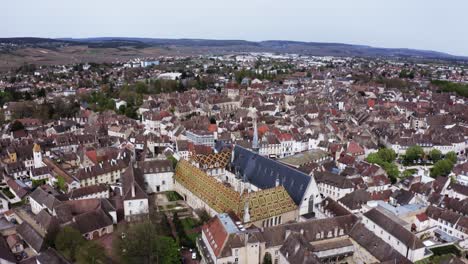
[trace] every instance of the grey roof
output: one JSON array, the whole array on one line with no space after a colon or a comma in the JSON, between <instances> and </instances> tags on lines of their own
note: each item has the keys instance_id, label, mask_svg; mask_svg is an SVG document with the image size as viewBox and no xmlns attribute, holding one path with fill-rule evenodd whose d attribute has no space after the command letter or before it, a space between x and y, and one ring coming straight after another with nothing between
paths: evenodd
<instances>
[{"instance_id":1,"label":"grey roof","mask_svg":"<svg viewBox=\"0 0 468 264\"><path fill-rule=\"evenodd\" d=\"M44 238L35 230L34 230L32 226L25 222L24 222L18 226L17 231L21 238L31 247L37 252L39 252L43 249L44 245Z\"/></svg>"},{"instance_id":2,"label":"grey roof","mask_svg":"<svg viewBox=\"0 0 468 264\"><path fill-rule=\"evenodd\" d=\"M59 200L54 197L54 195L47 192L40 187L37 187L30 195L30 199L34 200L38 203L42 205L47 207L48 209L52 211L55 207L61 203Z\"/></svg>"},{"instance_id":3,"label":"grey roof","mask_svg":"<svg viewBox=\"0 0 468 264\"><path fill-rule=\"evenodd\" d=\"M68 261L54 249L52 248L48 248L48 249L42 252L37 256L37 260L41 263L54 264L67 264L72 263Z\"/></svg>"},{"instance_id":4,"label":"grey roof","mask_svg":"<svg viewBox=\"0 0 468 264\"><path fill-rule=\"evenodd\" d=\"M284 187L295 203L298 205L300 204L311 179L311 176L274 160L262 156L245 148L236 145L234 148L234 154L233 161L231 165L231 169L242 178L244 177L252 184L261 189L266 189L276 187L276 179L278 179L280 184Z\"/></svg>"},{"instance_id":5,"label":"grey roof","mask_svg":"<svg viewBox=\"0 0 468 264\"><path fill-rule=\"evenodd\" d=\"M0 260L5 260L11 262L16 263L16 260L7 243L4 237L0 237Z\"/></svg>"},{"instance_id":6,"label":"grey roof","mask_svg":"<svg viewBox=\"0 0 468 264\"><path fill-rule=\"evenodd\" d=\"M418 249L424 247L423 243L419 238L399 224L390 217L378 209L375 208L367 212L363 215L368 218L379 226L386 231L391 234L407 246L412 249Z\"/></svg>"},{"instance_id":7,"label":"grey roof","mask_svg":"<svg viewBox=\"0 0 468 264\"><path fill-rule=\"evenodd\" d=\"M369 230L362 224L358 223L353 228L349 234L349 236L381 262L391 261L394 263L411 263L411 262L388 244L373 233Z\"/></svg>"},{"instance_id":8,"label":"grey roof","mask_svg":"<svg viewBox=\"0 0 468 264\"><path fill-rule=\"evenodd\" d=\"M302 264L317 264L321 263L320 259L313 253L313 247L306 241L304 239L299 233L293 233L289 235L280 249L280 251L285 258L287 259L289 263Z\"/></svg>"}]
</instances>

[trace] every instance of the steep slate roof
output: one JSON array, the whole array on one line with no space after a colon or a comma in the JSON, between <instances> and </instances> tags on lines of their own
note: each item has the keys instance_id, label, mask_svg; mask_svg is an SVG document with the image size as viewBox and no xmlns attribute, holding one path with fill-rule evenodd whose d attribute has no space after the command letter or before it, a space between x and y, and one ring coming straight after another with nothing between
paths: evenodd
<instances>
[{"instance_id":1,"label":"steep slate roof","mask_svg":"<svg viewBox=\"0 0 468 264\"><path fill-rule=\"evenodd\" d=\"M234 154L233 161L231 165L234 172L238 173L239 177L244 177L252 184L261 189L266 189L276 187L276 179L278 179L280 184L284 187L293 200L298 206L301 202L311 179L311 176L274 160L261 156L253 152L238 145L234 146Z\"/></svg>"},{"instance_id":2,"label":"steep slate roof","mask_svg":"<svg viewBox=\"0 0 468 264\"><path fill-rule=\"evenodd\" d=\"M376 208L375 208L367 212L363 215L368 218L379 226L386 231L391 234L407 246L412 249L418 249L424 247L422 241L412 233L396 222L391 218Z\"/></svg>"},{"instance_id":3,"label":"steep slate roof","mask_svg":"<svg viewBox=\"0 0 468 264\"><path fill-rule=\"evenodd\" d=\"M284 242L287 231L298 232L304 231L302 235L307 242L310 242L328 239L335 237L341 237L347 235L353 227L357 221L357 217L351 214L349 215L340 216L324 219L315 219L303 222L294 223L281 225L265 228L262 234L262 241L265 241L267 247L280 246ZM320 233L320 237L316 236Z\"/></svg>"},{"instance_id":4,"label":"steep slate roof","mask_svg":"<svg viewBox=\"0 0 468 264\"><path fill-rule=\"evenodd\" d=\"M37 188L31 193L30 198L34 200L38 203L46 207L51 211L57 206L61 203L54 195L47 192L46 191L39 187L40 188Z\"/></svg>"},{"instance_id":5,"label":"steep slate roof","mask_svg":"<svg viewBox=\"0 0 468 264\"><path fill-rule=\"evenodd\" d=\"M68 264L72 263L67 260L54 249L52 248L48 248L48 249L42 252L37 256L37 260L41 263L54 264Z\"/></svg>"},{"instance_id":6,"label":"steep slate roof","mask_svg":"<svg viewBox=\"0 0 468 264\"><path fill-rule=\"evenodd\" d=\"M11 251L4 237L0 237L0 260L5 260L14 263L16 263L16 261L15 257Z\"/></svg>"},{"instance_id":7,"label":"steep slate roof","mask_svg":"<svg viewBox=\"0 0 468 264\"><path fill-rule=\"evenodd\" d=\"M17 227L17 231L21 238L30 246L37 252L39 252L43 249L44 245L44 238L36 231L28 223L24 222Z\"/></svg>"},{"instance_id":8,"label":"steep slate roof","mask_svg":"<svg viewBox=\"0 0 468 264\"><path fill-rule=\"evenodd\" d=\"M392 263L397 263L408 264L413 262L410 261L398 252L391 246L377 236L369 230L362 224L358 222L353 228L349 234L349 236L361 246L365 249L381 262L392 261Z\"/></svg>"},{"instance_id":9,"label":"steep slate roof","mask_svg":"<svg viewBox=\"0 0 468 264\"><path fill-rule=\"evenodd\" d=\"M82 187L77 189L73 189L70 193L70 199L78 199L78 198L87 196L93 194L95 194L103 192L108 191L108 187L104 184L101 184L97 185L93 185Z\"/></svg>"},{"instance_id":10,"label":"steep slate roof","mask_svg":"<svg viewBox=\"0 0 468 264\"><path fill-rule=\"evenodd\" d=\"M313 247L306 241L304 239L299 233L291 233L284 242L284 243L280 249L280 251L285 258L287 259L289 263L302 264L320 264L321 262L319 258L313 253Z\"/></svg>"}]
</instances>

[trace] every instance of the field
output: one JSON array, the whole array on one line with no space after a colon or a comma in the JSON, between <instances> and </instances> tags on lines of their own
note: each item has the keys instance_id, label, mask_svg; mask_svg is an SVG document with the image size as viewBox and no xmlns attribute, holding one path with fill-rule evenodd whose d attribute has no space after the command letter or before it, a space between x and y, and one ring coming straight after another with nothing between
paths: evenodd
<instances>
[{"instance_id":1,"label":"field","mask_svg":"<svg viewBox=\"0 0 468 264\"><path fill-rule=\"evenodd\" d=\"M188 55L199 54L195 51L190 49L180 49L174 50L170 48L158 47L137 48L131 47L105 48L91 48L87 46L68 46L64 47L51 49L39 48L27 48L6 52L0 52L0 71L6 71L17 68L26 63L40 65L62 65L91 62L101 63L106 62L110 63L115 62L124 62L136 58L140 58L181 55Z\"/></svg>"}]
</instances>

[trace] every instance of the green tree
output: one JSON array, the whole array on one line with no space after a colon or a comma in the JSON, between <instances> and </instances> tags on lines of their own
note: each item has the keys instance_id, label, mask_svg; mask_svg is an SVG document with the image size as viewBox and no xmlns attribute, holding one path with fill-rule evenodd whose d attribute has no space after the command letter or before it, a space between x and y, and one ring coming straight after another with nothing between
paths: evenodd
<instances>
[{"instance_id":1,"label":"green tree","mask_svg":"<svg viewBox=\"0 0 468 264\"><path fill-rule=\"evenodd\" d=\"M69 226L64 226L58 233L55 240L55 246L65 257L73 262L76 260L76 255L80 246L84 245L86 241L83 237L80 232L73 228Z\"/></svg>"},{"instance_id":2,"label":"green tree","mask_svg":"<svg viewBox=\"0 0 468 264\"><path fill-rule=\"evenodd\" d=\"M451 151L452 152L448 152L445 156L445 158L449 160L454 164L458 163L457 162L457 156L455 152Z\"/></svg>"},{"instance_id":3,"label":"green tree","mask_svg":"<svg viewBox=\"0 0 468 264\"><path fill-rule=\"evenodd\" d=\"M62 191L66 191L67 187L66 185L65 178L63 176L59 175L58 177L57 175L57 181L55 183L55 187Z\"/></svg>"},{"instance_id":4,"label":"green tree","mask_svg":"<svg viewBox=\"0 0 468 264\"><path fill-rule=\"evenodd\" d=\"M210 124L216 124L216 119L213 115L211 118L210 116Z\"/></svg>"},{"instance_id":5,"label":"green tree","mask_svg":"<svg viewBox=\"0 0 468 264\"><path fill-rule=\"evenodd\" d=\"M390 179L392 183L396 183L397 179L400 175L400 173L396 164L394 163L384 162L384 163L382 166L386 172Z\"/></svg>"},{"instance_id":6,"label":"green tree","mask_svg":"<svg viewBox=\"0 0 468 264\"><path fill-rule=\"evenodd\" d=\"M105 254L105 250L101 245L94 241L88 241L79 247L79 251L76 254L76 263L81 264L102 264L107 263L107 257Z\"/></svg>"},{"instance_id":7,"label":"green tree","mask_svg":"<svg viewBox=\"0 0 468 264\"><path fill-rule=\"evenodd\" d=\"M416 145L408 148L405 153L405 160L407 163L411 163L419 159L423 159L424 155L424 151L423 151L422 147Z\"/></svg>"},{"instance_id":8,"label":"green tree","mask_svg":"<svg viewBox=\"0 0 468 264\"><path fill-rule=\"evenodd\" d=\"M14 132L15 131L21 130L24 129L24 125L20 122L17 120L16 120L11 124L10 129L10 130Z\"/></svg>"},{"instance_id":9,"label":"green tree","mask_svg":"<svg viewBox=\"0 0 468 264\"><path fill-rule=\"evenodd\" d=\"M116 237L114 240L114 252L119 258L122 263L142 263L146 264L155 263L162 263L166 264L179 263L179 255L177 243L172 238L161 236L159 235L155 226L150 222L145 222L130 226L128 230L121 236Z\"/></svg>"},{"instance_id":10,"label":"green tree","mask_svg":"<svg viewBox=\"0 0 468 264\"><path fill-rule=\"evenodd\" d=\"M201 224L202 223L205 223L211 219L210 215L208 213L205 209L202 209L198 211L198 215L200 219Z\"/></svg>"},{"instance_id":11,"label":"green tree","mask_svg":"<svg viewBox=\"0 0 468 264\"><path fill-rule=\"evenodd\" d=\"M264 256L263 261L262 263L265 264L272 264L272 257L270 253L268 252L266 252Z\"/></svg>"},{"instance_id":12,"label":"green tree","mask_svg":"<svg viewBox=\"0 0 468 264\"><path fill-rule=\"evenodd\" d=\"M442 159L442 153L441 151L437 149L433 149L429 154L430 159L434 162L436 162Z\"/></svg>"},{"instance_id":13,"label":"green tree","mask_svg":"<svg viewBox=\"0 0 468 264\"><path fill-rule=\"evenodd\" d=\"M381 148L383 149L379 149L378 153L377 151L379 157L384 161L387 162L393 162L396 158L396 154L394 150L393 149Z\"/></svg>"},{"instance_id":14,"label":"green tree","mask_svg":"<svg viewBox=\"0 0 468 264\"><path fill-rule=\"evenodd\" d=\"M450 173L453 168L454 164L448 159L442 159L444 160L440 160L434 164L434 165L431 169L430 176L436 178L434 177L442 176L446 176Z\"/></svg>"},{"instance_id":15,"label":"green tree","mask_svg":"<svg viewBox=\"0 0 468 264\"><path fill-rule=\"evenodd\" d=\"M366 157L366 161L370 163L376 164L380 164L379 165L383 163L383 161L380 157L378 153L371 153Z\"/></svg>"}]
</instances>

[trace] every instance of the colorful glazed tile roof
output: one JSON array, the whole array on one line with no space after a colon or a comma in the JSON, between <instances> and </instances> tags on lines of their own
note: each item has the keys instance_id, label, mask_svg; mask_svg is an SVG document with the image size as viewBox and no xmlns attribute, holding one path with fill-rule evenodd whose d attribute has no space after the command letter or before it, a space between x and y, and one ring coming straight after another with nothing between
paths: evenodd
<instances>
[{"instance_id":1,"label":"colorful glazed tile roof","mask_svg":"<svg viewBox=\"0 0 468 264\"><path fill-rule=\"evenodd\" d=\"M283 186L278 186L278 187L262 190L256 192L244 193L241 198L242 201L240 205L239 217L244 215L244 208L243 206L247 200L249 203L249 208L250 218L252 222L276 216L280 215L284 213L292 211L297 209L296 205Z\"/></svg>"},{"instance_id":2,"label":"colorful glazed tile roof","mask_svg":"<svg viewBox=\"0 0 468 264\"><path fill-rule=\"evenodd\" d=\"M234 212L242 220L244 213L244 204L248 201L249 205L250 221L252 222L283 214L297 209L296 205L283 186L281 186L250 193L246 192L241 195L233 189L220 182L215 178L208 175L204 172L187 161L181 160L178 164L175 173L175 180L203 201L213 209L219 213L226 212Z\"/></svg>"},{"instance_id":3,"label":"colorful glazed tile roof","mask_svg":"<svg viewBox=\"0 0 468 264\"><path fill-rule=\"evenodd\" d=\"M216 153L205 155L200 154L194 155L191 156L191 161L198 163L200 168L204 169L219 168L225 168L229 162L231 157L231 152L227 151L223 151L225 152Z\"/></svg>"}]
</instances>

